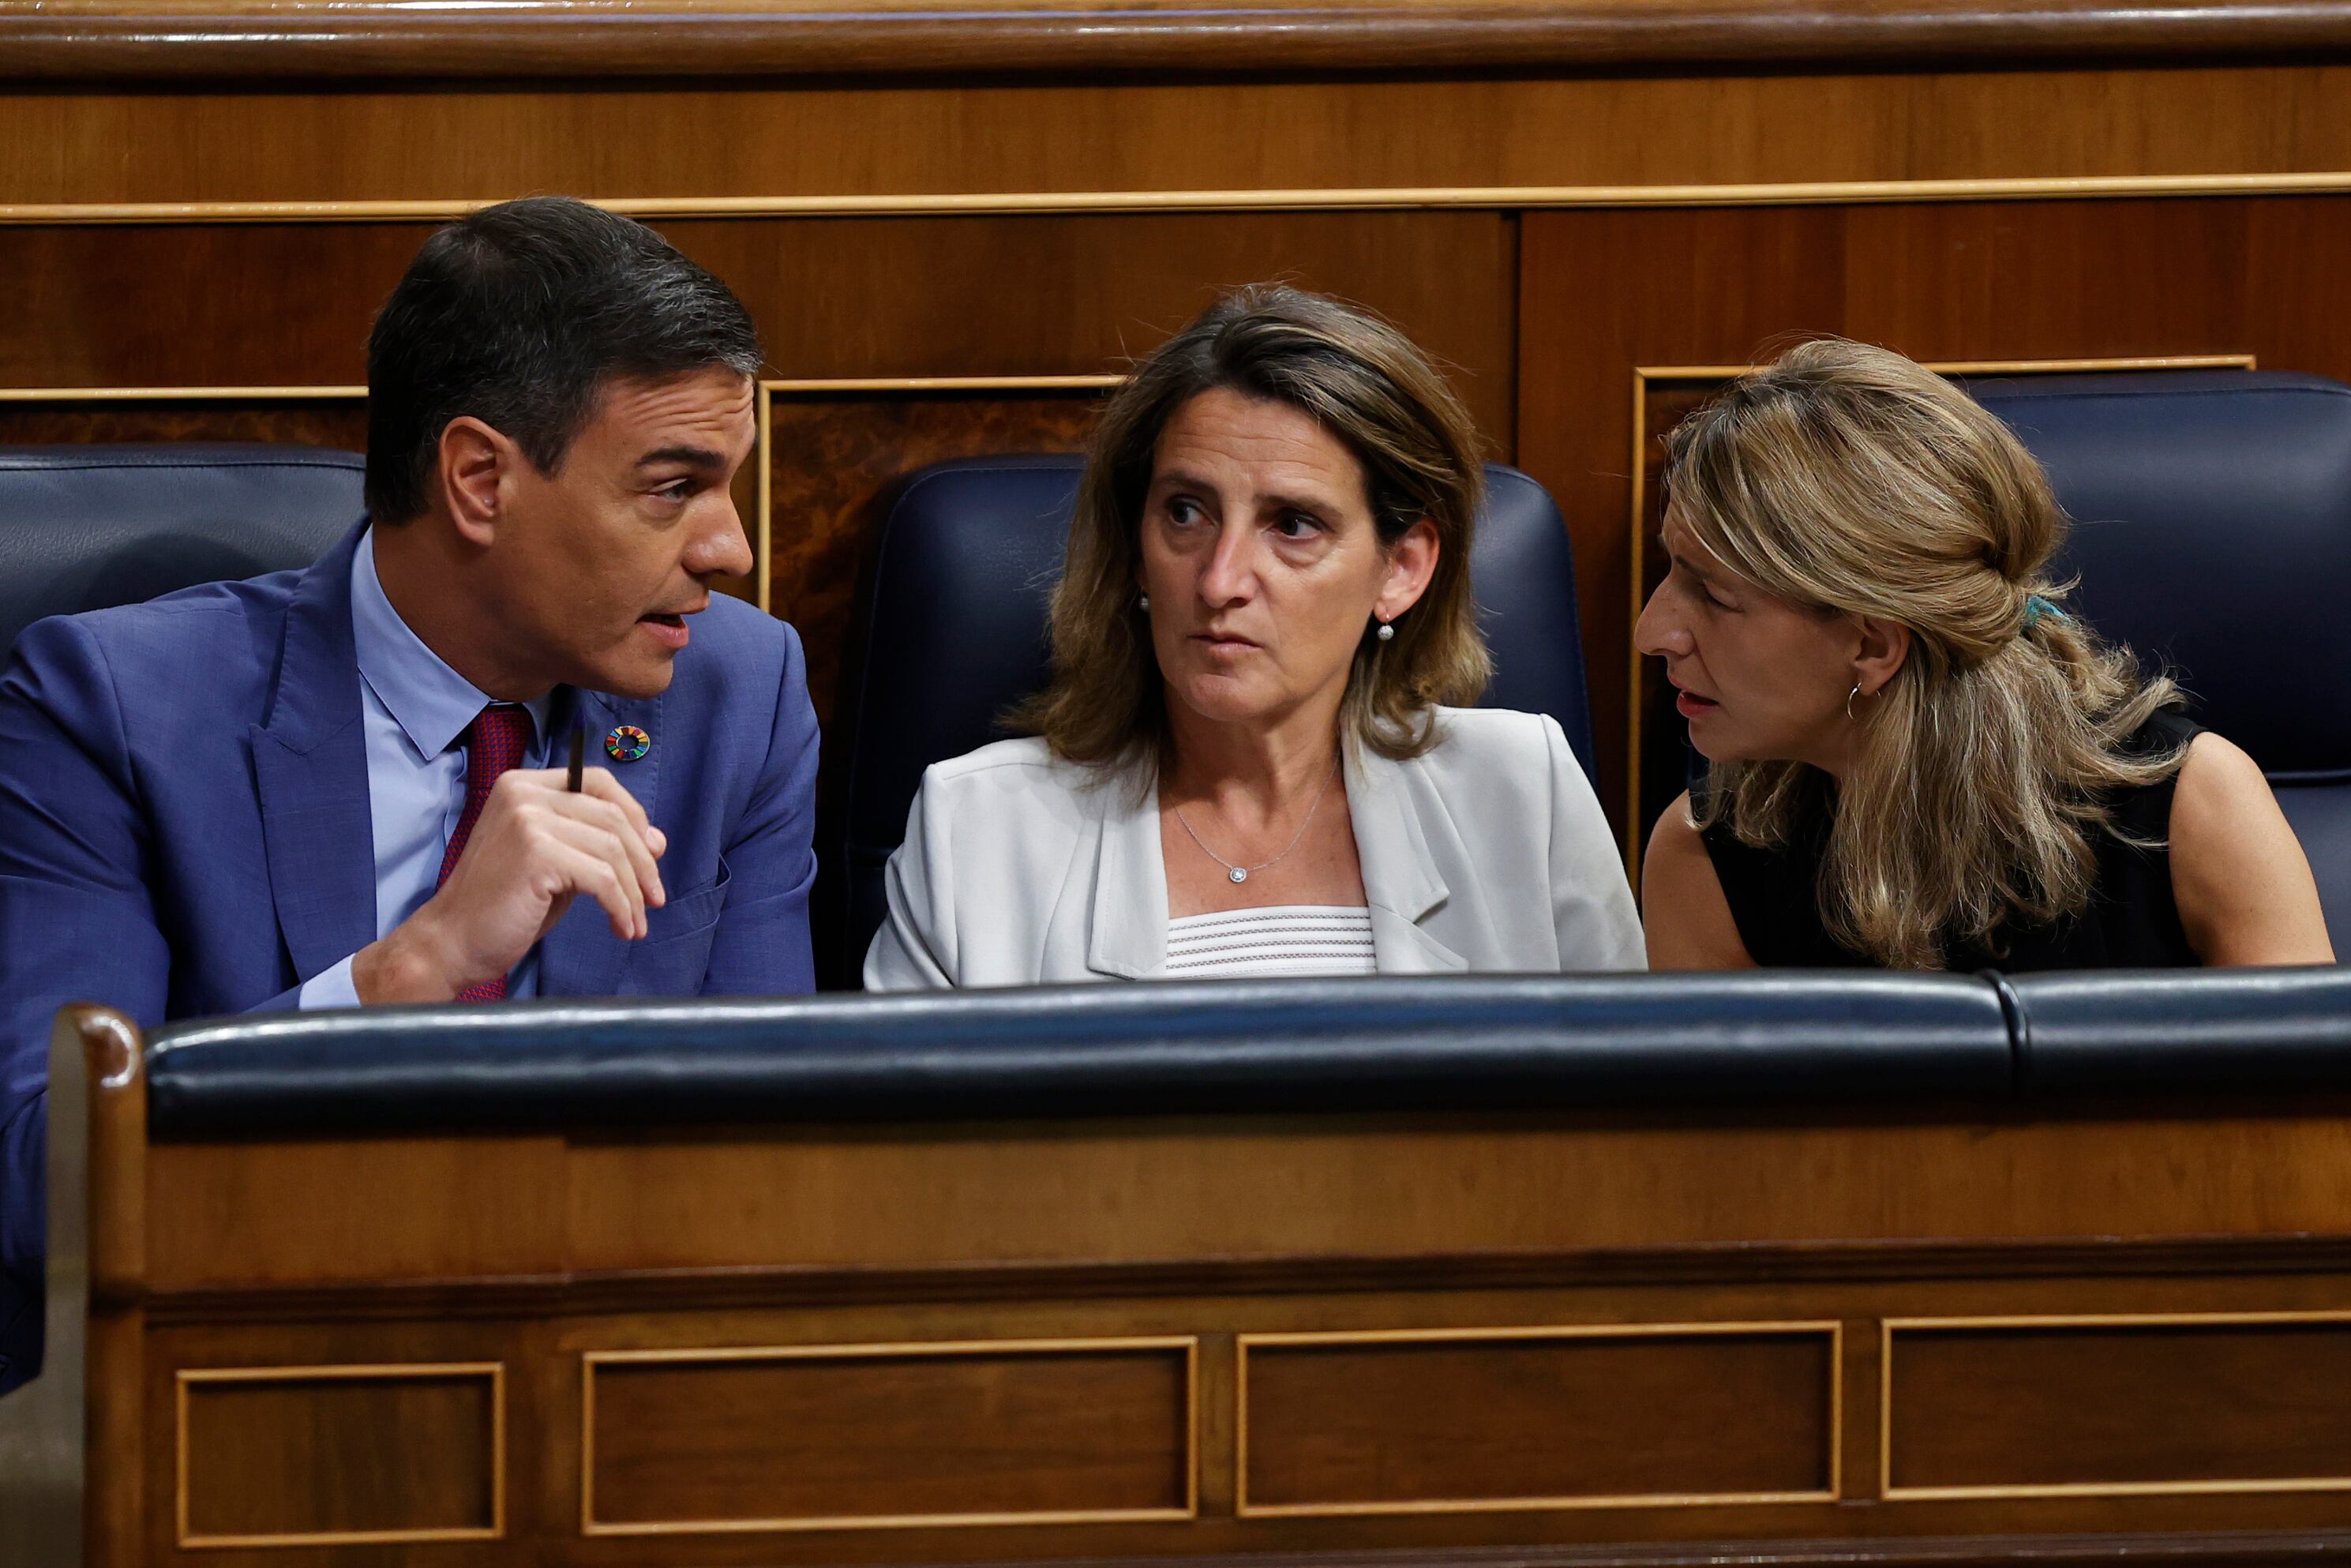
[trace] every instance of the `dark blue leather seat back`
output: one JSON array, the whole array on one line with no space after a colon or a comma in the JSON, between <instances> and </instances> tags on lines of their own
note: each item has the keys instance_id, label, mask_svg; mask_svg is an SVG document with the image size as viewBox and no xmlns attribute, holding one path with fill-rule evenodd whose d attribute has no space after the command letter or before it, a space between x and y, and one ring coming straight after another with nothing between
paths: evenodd
<instances>
[{"instance_id":1,"label":"dark blue leather seat back","mask_svg":"<svg viewBox=\"0 0 2351 1568\"><path fill-rule=\"evenodd\" d=\"M819 930L831 932L820 961L828 984L851 985L883 912L883 867L899 842L925 768L1004 737L998 721L1008 707L1041 686L1047 674L1046 603L1060 570L1082 459L1035 455L935 464L905 477L888 504L859 597L857 649L827 743L841 759L831 796L841 802L820 837ZM1487 705L1549 713L1557 719L1589 772L1593 758L1572 559L1563 522L1547 494L1523 473L1489 465L1489 499L1472 552L1472 580L1497 667Z\"/></svg>"},{"instance_id":2,"label":"dark blue leather seat back","mask_svg":"<svg viewBox=\"0 0 2351 1568\"><path fill-rule=\"evenodd\" d=\"M2193 697L2197 718L2245 748L2267 773L2314 865L2337 953L2351 956L2351 643L2340 601L2351 580L2351 386L2309 375L2226 371L2035 378L1977 382L1970 390L2015 429L2047 468L2060 500L2076 522L2062 570L2080 577L2076 605L2103 633L2173 669Z\"/></svg>"},{"instance_id":3,"label":"dark blue leather seat back","mask_svg":"<svg viewBox=\"0 0 2351 1568\"><path fill-rule=\"evenodd\" d=\"M500 1007L401 1008L196 1020L162 1030L148 1046L150 1133L157 1139L487 1129L1046 1118L1215 1113L1305 1113L1492 1109L1798 1105L1877 1100L1933 1105L2002 1100L2014 1084L2011 1025L1995 985L1974 977L1754 971L1709 975L1459 976L996 988L957 994L666 1001L580 998Z\"/></svg>"},{"instance_id":4,"label":"dark blue leather seat back","mask_svg":"<svg viewBox=\"0 0 2351 1568\"><path fill-rule=\"evenodd\" d=\"M245 444L0 446L0 653L32 621L139 601L196 584L308 566L358 521L362 512L363 458L357 453L321 448Z\"/></svg>"}]
</instances>

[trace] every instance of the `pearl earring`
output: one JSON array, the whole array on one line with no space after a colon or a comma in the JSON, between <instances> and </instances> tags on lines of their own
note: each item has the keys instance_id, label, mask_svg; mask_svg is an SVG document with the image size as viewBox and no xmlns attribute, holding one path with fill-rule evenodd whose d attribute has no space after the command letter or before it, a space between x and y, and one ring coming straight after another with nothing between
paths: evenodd
<instances>
[{"instance_id":1,"label":"pearl earring","mask_svg":"<svg viewBox=\"0 0 2351 1568\"><path fill-rule=\"evenodd\" d=\"M1394 627L1390 623L1384 622L1378 625L1376 635L1379 642L1385 643L1391 641L1395 634Z\"/></svg>"},{"instance_id":2,"label":"pearl earring","mask_svg":"<svg viewBox=\"0 0 2351 1568\"><path fill-rule=\"evenodd\" d=\"M1139 596L1139 609L1144 612L1148 612L1150 608L1150 599L1147 593Z\"/></svg>"}]
</instances>

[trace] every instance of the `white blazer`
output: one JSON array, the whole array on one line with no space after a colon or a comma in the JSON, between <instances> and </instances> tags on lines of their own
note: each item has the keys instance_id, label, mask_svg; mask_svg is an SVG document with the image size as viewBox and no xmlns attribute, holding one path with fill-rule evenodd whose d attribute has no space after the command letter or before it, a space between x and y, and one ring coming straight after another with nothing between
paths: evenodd
<instances>
[{"instance_id":1,"label":"white blazer","mask_svg":"<svg viewBox=\"0 0 2351 1568\"><path fill-rule=\"evenodd\" d=\"M1499 710L1438 709L1439 742L1420 758L1398 763L1348 746L1343 768L1380 973L1547 972L1645 967L1644 937L1618 852L1593 791L1556 722L1546 716ZM1131 775L1067 763L1033 737L994 744L926 769L903 841L886 868L887 915L865 958L864 985L872 991L1165 977L1169 915L1155 788L1134 789Z\"/></svg>"}]
</instances>

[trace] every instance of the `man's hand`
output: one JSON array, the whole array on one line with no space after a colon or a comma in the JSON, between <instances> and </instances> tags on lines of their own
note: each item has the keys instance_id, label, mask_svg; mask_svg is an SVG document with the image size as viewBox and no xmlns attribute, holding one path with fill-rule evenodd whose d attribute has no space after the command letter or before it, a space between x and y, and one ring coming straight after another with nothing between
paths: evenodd
<instances>
[{"instance_id":1,"label":"man's hand","mask_svg":"<svg viewBox=\"0 0 2351 1568\"><path fill-rule=\"evenodd\" d=\"M615 936L632 941L647 934L646 910L666 902L655 861L665 850L665 837L607 768L585 770L580 793L569 793L563 769L508 771L498 779L446 883L404 923L355 956L351 976L360 1003L450 1000L465 988L506 975L584 893L603 907Z\"/></svg>"}]
</instances>

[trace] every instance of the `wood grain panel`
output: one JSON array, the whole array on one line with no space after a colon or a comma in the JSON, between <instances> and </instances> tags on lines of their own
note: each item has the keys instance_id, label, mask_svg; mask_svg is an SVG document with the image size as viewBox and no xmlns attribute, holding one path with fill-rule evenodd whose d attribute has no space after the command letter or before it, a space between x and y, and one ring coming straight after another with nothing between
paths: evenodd
<instances>
[{"instance_id":1,"label":"wood grain panel","mask_svg":"<svg viewBox=\"0 0 2351 1568\"><path fill-rule=\"evenodd\" d=\"M1891 1322L1886 1325L1886 1474L1888 1497L1944 1498L2351 1489L2351 1313L2242 1318L2128 1319Z\"/></svg>"},{"instance_id":2,"label":"wood grain panel","mask_svg":"<svg viewBox=\"0 0 2351 1568\"><path fill-rule=\"evenodd\" d=\"M957 1523L984 1524L1186 1518L1193 1510L1194 1343L1187 1340L806 1347L590 1354L585 1364L582 1530L589 1534L659 1534Z\"/></svg>"},{"instance_id":3,"label":"wood grain panel","mask_svg":"<svg viewBox=\"0 0 2351 1568\"><path fill-rule=\"evenodd\" d=\"M331 1275L392 1281L558 1270L564 1263L565 1169L561 1142L554 1138L475 1139L450 1137L287 1143L255 1146L224 1143L171 1145L152 1150L146 1170L150 1280L159 1282L268 1285Z\"/></svg>"},{"instance_id":4,"label":"wood grain panel","mask_svg":"<svg viewBox=\"0 0 2351 1568\"><path fill-rule=\"evenodd\" d=\"M364 383L368 325L433 225L389 223L329 229L302 225L132 226L109 229L26 226L0 232L0 293L14 306L0 320L0 387L343 386Z\"/></svg>"},{"instance_id":5,"label":"wood grain panel","mask_svg":"<svg viewBox=\"0 0 2351 1568\"><path fill-rule=\"evenodd\" d=\"M1648 459L1635 445L1636 368L1753 363L1791 335L1838 331L1936 362L2252 356L2263 368L2351 376L2351 339L2325 303L2323 272L2351 267L2351 198L2308 197L1530 214L1523 221L1520 462L1558 497L1574 537L1604 803L1623 825L1635 808L1625 798L1635 669L1630 630L1641 582L1627 525L1633 479Z\"/></svg>"},{"instance_id":6,"label":"wood grain panel","mask_svg":"<svg viewBox=\"0 0 2351 1568\"><path fill-rule=\"evenodd\" d=\"M178 1542L185 1546L287 1545L481 1539L502 1531L503 1438L502 1369L492 1365L272 1368L183 1372L179 1376Z\"/></svg>"},{"instance_id":7,"label":"wood grain panel","mask_svg":"<svg viewBox=\"0 0 2351 1568\"><path fill-rule=\"evenodd\" d=\"M2337 1234L2351 1206L2351 1121L2317 1103L2293 1115L2083 1124L1966 1118L1920 1124L1585 1125L1531 1118L1134 1124L945 1126L890 1136L819 1129L681 1143L447 1138L261 1145L159 1144L148 1159L149 1288L155 1291L740 1267L888 1269L1008 1263L1353 1259L1775 1243Z\"/></svg>"},{"instance_id":8,"label":"wood grain panel","mask_svg":"<svg viewBox=\"0 0 2351 1568\"><path fill-rule=\"evenodd\" d=\"M1833 1500L1837 1485L1837 1331L1828 1323L1764 1328L1577 1330L1311 1336L1243 1336L1244 1514L1420 1512L1682 1502Z\"/></svg>"},{"instance_id":9,"label":"wood grain panel","mask_svg":"<svg viewBox=\"0 0 2351 1568\"><path fill-rule=\"evenodd\" d=\"M1581 201L1636 198L1639 188L1839 182L2233 175L2351 171L2351 120L2338 112L2351 69L2304 63L2237 68L1990 70L1938 74L1625 76L1506 79L1239 80L1202 88L1179 82L645 88L395 90L56 91L0 96L0 206L56 203L95 213L115 204L421 201L433 207L551 189L616 200L863 199L1045 193L1408 192L1578 188ZM191 274L161 275L189 295Z\"/></svg>"},{"instance_id":10,"label":"wood grain panel","mask_svg":"<svg viewBox=\"0 0 2351 1568\"><path fill-rule=\"evenodd\" d=\"M1382 311L1456 371L1457 384L1497 448L1507 455L1515 368L1517 232L1511 216L1489 212L1170 214L667 221L659 225L680 247L731 284L758 319L776 373L786 379L1119 373L1232 286L1277 279L1336 294Z\"/></svg>"},{"instance_id":11,"label":"wood grain panel","mask_svg":"<svg viewBox=\"0 0 2351 1568\"><path fill-rule=\"evenodd\" d=\"M810 692L820 719L830 726L840 712L838 686L853 614L852 600L867 543L881 518L877 507L899 477L924 465L950 458L1016 452L1071 452L1081 449L1101 395L1093 389L1062 391L948 392L904 395L778 395L771 405L769 564L772 610L793 623L803 638Z\"/></svg>"},{"instance_id":12,"label":"wood grain panel","mask_svg":"<svg viewBox=\"0 0 2351 1568\"><path fill-rule=\"evenodd\" d=\"M777 375L789 379L1092 374L1119 371L1231 286L1280 277L1353 298L1385 313L1447 364L1499 452L1508 455L1516 346L1514 221L1501 213L1457 212L664 221L664 233L736 289L759 326ZM0 296L19 304L0 320L0 388L344 385L364 382L364 344L372 317L432 227L422 224L21 226L0 228ZM160 287L162 279L204 279L204 287Z\"/></svg>"},{"instance_id":13,"label":"wood grain panel","mask_svg":"<svg viewBox=\"0 0 2351 1568\"><path fill-rule=\"evenodd\" d=\"M605 1270L761 1265L888 1268L961 1263L1348 1258L1794 1241L2335 1232L2351 1208L2351 1124L2316 1111L2291 1117L2203 1122L2174 1118L2090 1126L1992 1120L1906 1125L1593 1125L1518 1118L1024 1126L1010 1124L891 1138L814 1132L789 1139L726 1138L662 1150L619 1141L578 1147L570 1164L569 1234L574 1268ZM348 1203L325 1192L304 1201L340 1211ZM253 1151L256 1177L273 1162Z\"/></svg>"},{"instance_id":14,"label":"wood grain panel","mask_svg":"<svg viewBox=\"0 0 2351 1568\"><path fill-rule=\"evenodd\" d=\"M162 399L130 401L0 401L0 444L203 442L260 442L301 444L365 451L366 416L362 399Z\"/></svg>"},{"instance_id":15,"label":"wood grain panel","mask_svg":"<svg viewBox=\"0 0 2351 1568\"><path fill-rule=\"evenodd\" d=\"M2351 21L2338 6L2228 4L2179 9L2119 5L2109 0L1921 0L1896 8L1877 0L1825 0L1799 14L1757 0L1675 5L1593 5L1562 7L1467 0L1340 5L1296 0L1241 13L1177 3L1145 9L1067 3L1055 5L817 5L807 0L737 0L721 14L689 3L618 6L590 1L418 11L395 0L55 0L0 20L0 69L16 80L399 78L816 75L1170 71L1207 74L1395 69L1544 69L1706 65L2046 57L2187 58L2351 49Z\"/></svg>"}]
</instances>

